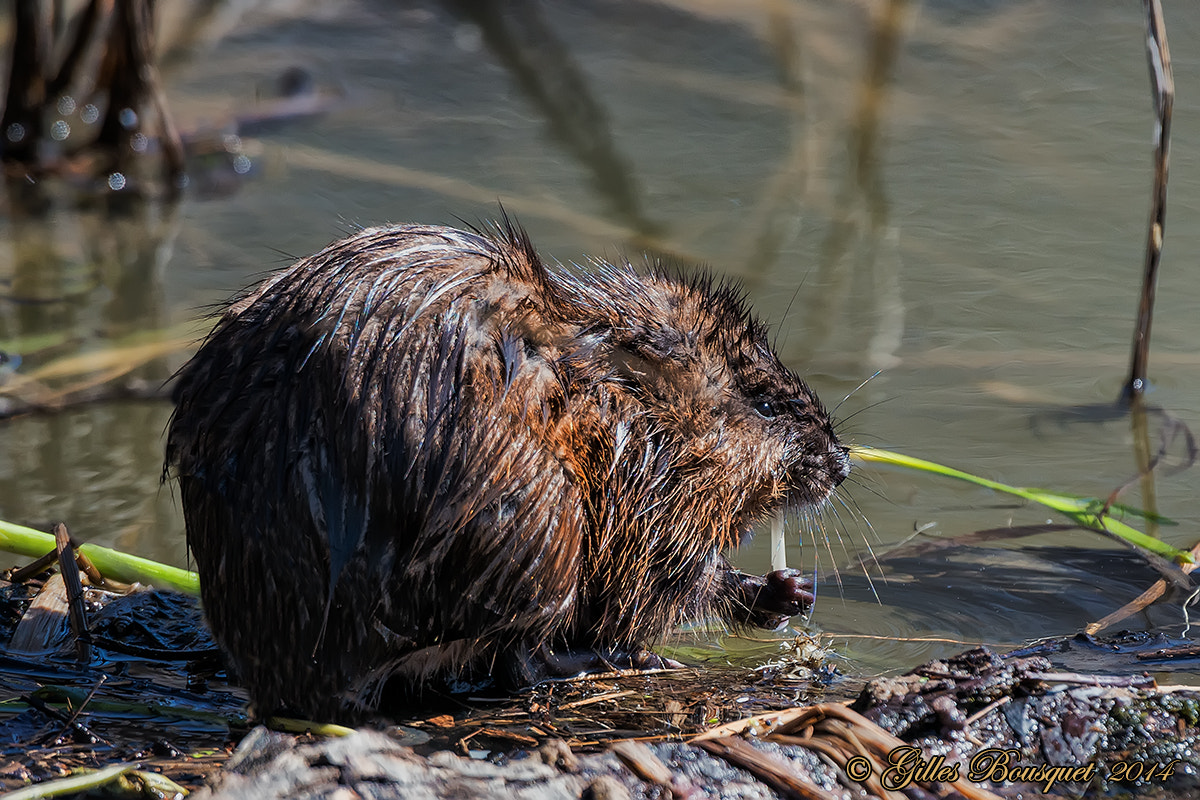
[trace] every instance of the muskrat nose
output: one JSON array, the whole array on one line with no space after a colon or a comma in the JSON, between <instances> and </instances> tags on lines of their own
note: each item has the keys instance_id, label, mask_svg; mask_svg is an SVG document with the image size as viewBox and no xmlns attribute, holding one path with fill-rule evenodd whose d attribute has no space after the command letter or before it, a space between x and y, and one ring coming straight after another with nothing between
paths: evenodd
<instances>
[{"instance_id":1,"label":"muskrat nose","mask_svg":"<svg viewBox=\"0 0 1200 800\"><path fill-rule=\"evenodd\" d=\"M851 469L850 463L849 448L838 444L831 453L829 464L829 474L831 478L833 487L839 485L850 475Z\"/></svg>"}]
</instances>

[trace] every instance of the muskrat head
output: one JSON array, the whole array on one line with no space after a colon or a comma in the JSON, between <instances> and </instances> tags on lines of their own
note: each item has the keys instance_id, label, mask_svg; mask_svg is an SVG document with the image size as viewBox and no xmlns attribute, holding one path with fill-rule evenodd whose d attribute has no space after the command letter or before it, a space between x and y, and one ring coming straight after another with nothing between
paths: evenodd
<instances>
[{"instance_id":1,"label":"muskrat head","mask_svg":"<svg viewBox=\"0 0 1200 800\"><path fill-rule=\"evenodd\" d=\"M803 506L822 502L849 474L848 450L838 442L829 414L805 381L783 365L771 345L765 325L750 312L742 292L729 283L717 283L705 276L681 282L661 272L646 276L635 275L630 267L602 266L574 287L580 299L595 315L594 336L602 340L613 383L636 400L644 414L673 451L672 469L687 484L682 491L707 493L720 498L737 529L784 506Z\"/></svg>"}]
</instances>

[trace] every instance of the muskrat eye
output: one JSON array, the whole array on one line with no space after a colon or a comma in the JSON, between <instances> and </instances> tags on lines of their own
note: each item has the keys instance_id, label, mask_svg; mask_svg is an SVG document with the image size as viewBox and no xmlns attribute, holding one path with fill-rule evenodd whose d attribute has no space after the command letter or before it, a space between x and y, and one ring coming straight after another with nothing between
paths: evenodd
<instances>
[{"instance_id":1,"label":"muskrat eye","mask_svg":"<svg viewBox=\"0 0 1200 800\"><path fill-rule=\"evenodd\" d=\"M759 400L754 402L753 409L761 416L766 419L773 418L778 414L774 403L768 400Z\"/></svg>"}]
</instances>

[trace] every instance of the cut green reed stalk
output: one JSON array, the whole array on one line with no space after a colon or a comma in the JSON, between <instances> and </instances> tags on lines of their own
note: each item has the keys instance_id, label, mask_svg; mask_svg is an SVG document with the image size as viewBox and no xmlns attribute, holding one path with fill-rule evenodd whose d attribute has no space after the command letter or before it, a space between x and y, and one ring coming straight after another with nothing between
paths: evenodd
<instances>
[{"instance_id":1,"label":"cut green reed stalk","mask_svg":"<svg viewBox=\"0 0 1200 800\"><path fill-rule=\"evenodd\" d=\"M199 580L196 573L170 566L94 544L83 544L78 551L88 557L101 573L110 578L127 583L139 582L160 588L171 589L194 595L199 595ZM54 535L0 520L0 550L24 556L36 558L54 550L56 546Z\"/></svg>"},{"instance_id":2,"label":"cut green reed stalk","mask_svg":"<svg viewBox=\"0 0 1200 800\"><path fill-rule=\"evenodd\" d=\"M1167 523L1171 521L1135 508L1098 499L1027 487L1015 487L921 459L886 450L865 446L856 446L851 449L852 457L863 462L888 464L956 479L1039 503L1068 517L1081 527L1110 534L1138 547L1181 564L1194 562L1190 553L1173 547L1159 539L1149 536L1114 517L1113 513L1153 519Z\"/></svg>"}]
</instances>

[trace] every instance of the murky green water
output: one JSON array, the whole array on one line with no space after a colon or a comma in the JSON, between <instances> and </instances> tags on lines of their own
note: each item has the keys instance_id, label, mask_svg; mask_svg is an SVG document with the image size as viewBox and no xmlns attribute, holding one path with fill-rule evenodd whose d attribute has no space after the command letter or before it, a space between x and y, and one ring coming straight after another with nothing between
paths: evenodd
<instances>
[{"instance_id":1,"label":"murky green water","mask_svg":"<svg viewBox=\"0 0 1200 800\"><path fill-rule=\"evenodd\" d=\"M59 191L40 221L10 201L0 225L0 342L44 334L64 335L65 345L25 358L18 373L28 375L64 352L102 350L138 330L170 328L287 259L319 248L353 225L412 220L447 223L493 217L499 201L526 226L544 254L564 261L652 250L741 279L760 313L779 331L780 350L832 406L878 370L882 372L840 406L846 438L944 462L1006 482L1106 497L1136 472L1128 420L1093 421L1063 412L1116 399L1126 373L1151 186L1151 108L1138 3L1041 2L606 2L541 4L508 31L508 42L538 42L532 62L440 5L269 3L190 26L190 48L174 51L164 68L171 105L181 128L197 132L255 112L283 72L300 66L334 102L330 112L245 136L252 172L242 180L197 170L181 206L168 214L137 208L117 221ZM1071 633L1137 595L1154 576L1097 535L1076 531L946 549L873 567L874 591L848 563L872 547L880 555L921 527L936 542L980 530L1041 523L1054 515L980 490L895 471L864 468L821 518L832 550L806 537L789 561L840 567L843 589L828 576L815 618L863 669L903 666L977 642L1012 644L1040 635ZM78 536L183 564L182 524L170 488L159 488L161 435L170 411L162 404L114 404L0 424L0 518L35 525L65 518ZM1200 288L1190 254L1200 250L1200 10L1176 3L1166 11L1177 86L1166 246L1153 341L1151 402L1187 426L1200 425ZM1163 534L1184 548L1194 543L1200 517L1193 471L1158 478L1156 507L1180 523ZM145 381L163 380L184 356L158 354L138 370ZM1167 607L1150 620L1177 634L1181 614ZM761 539L741 560L759 570L768 559ZM862 635L931 639L913 643L854 638ZM1122 499L1144 503L1134 487Z\"/></svg>"}]
</instances>

